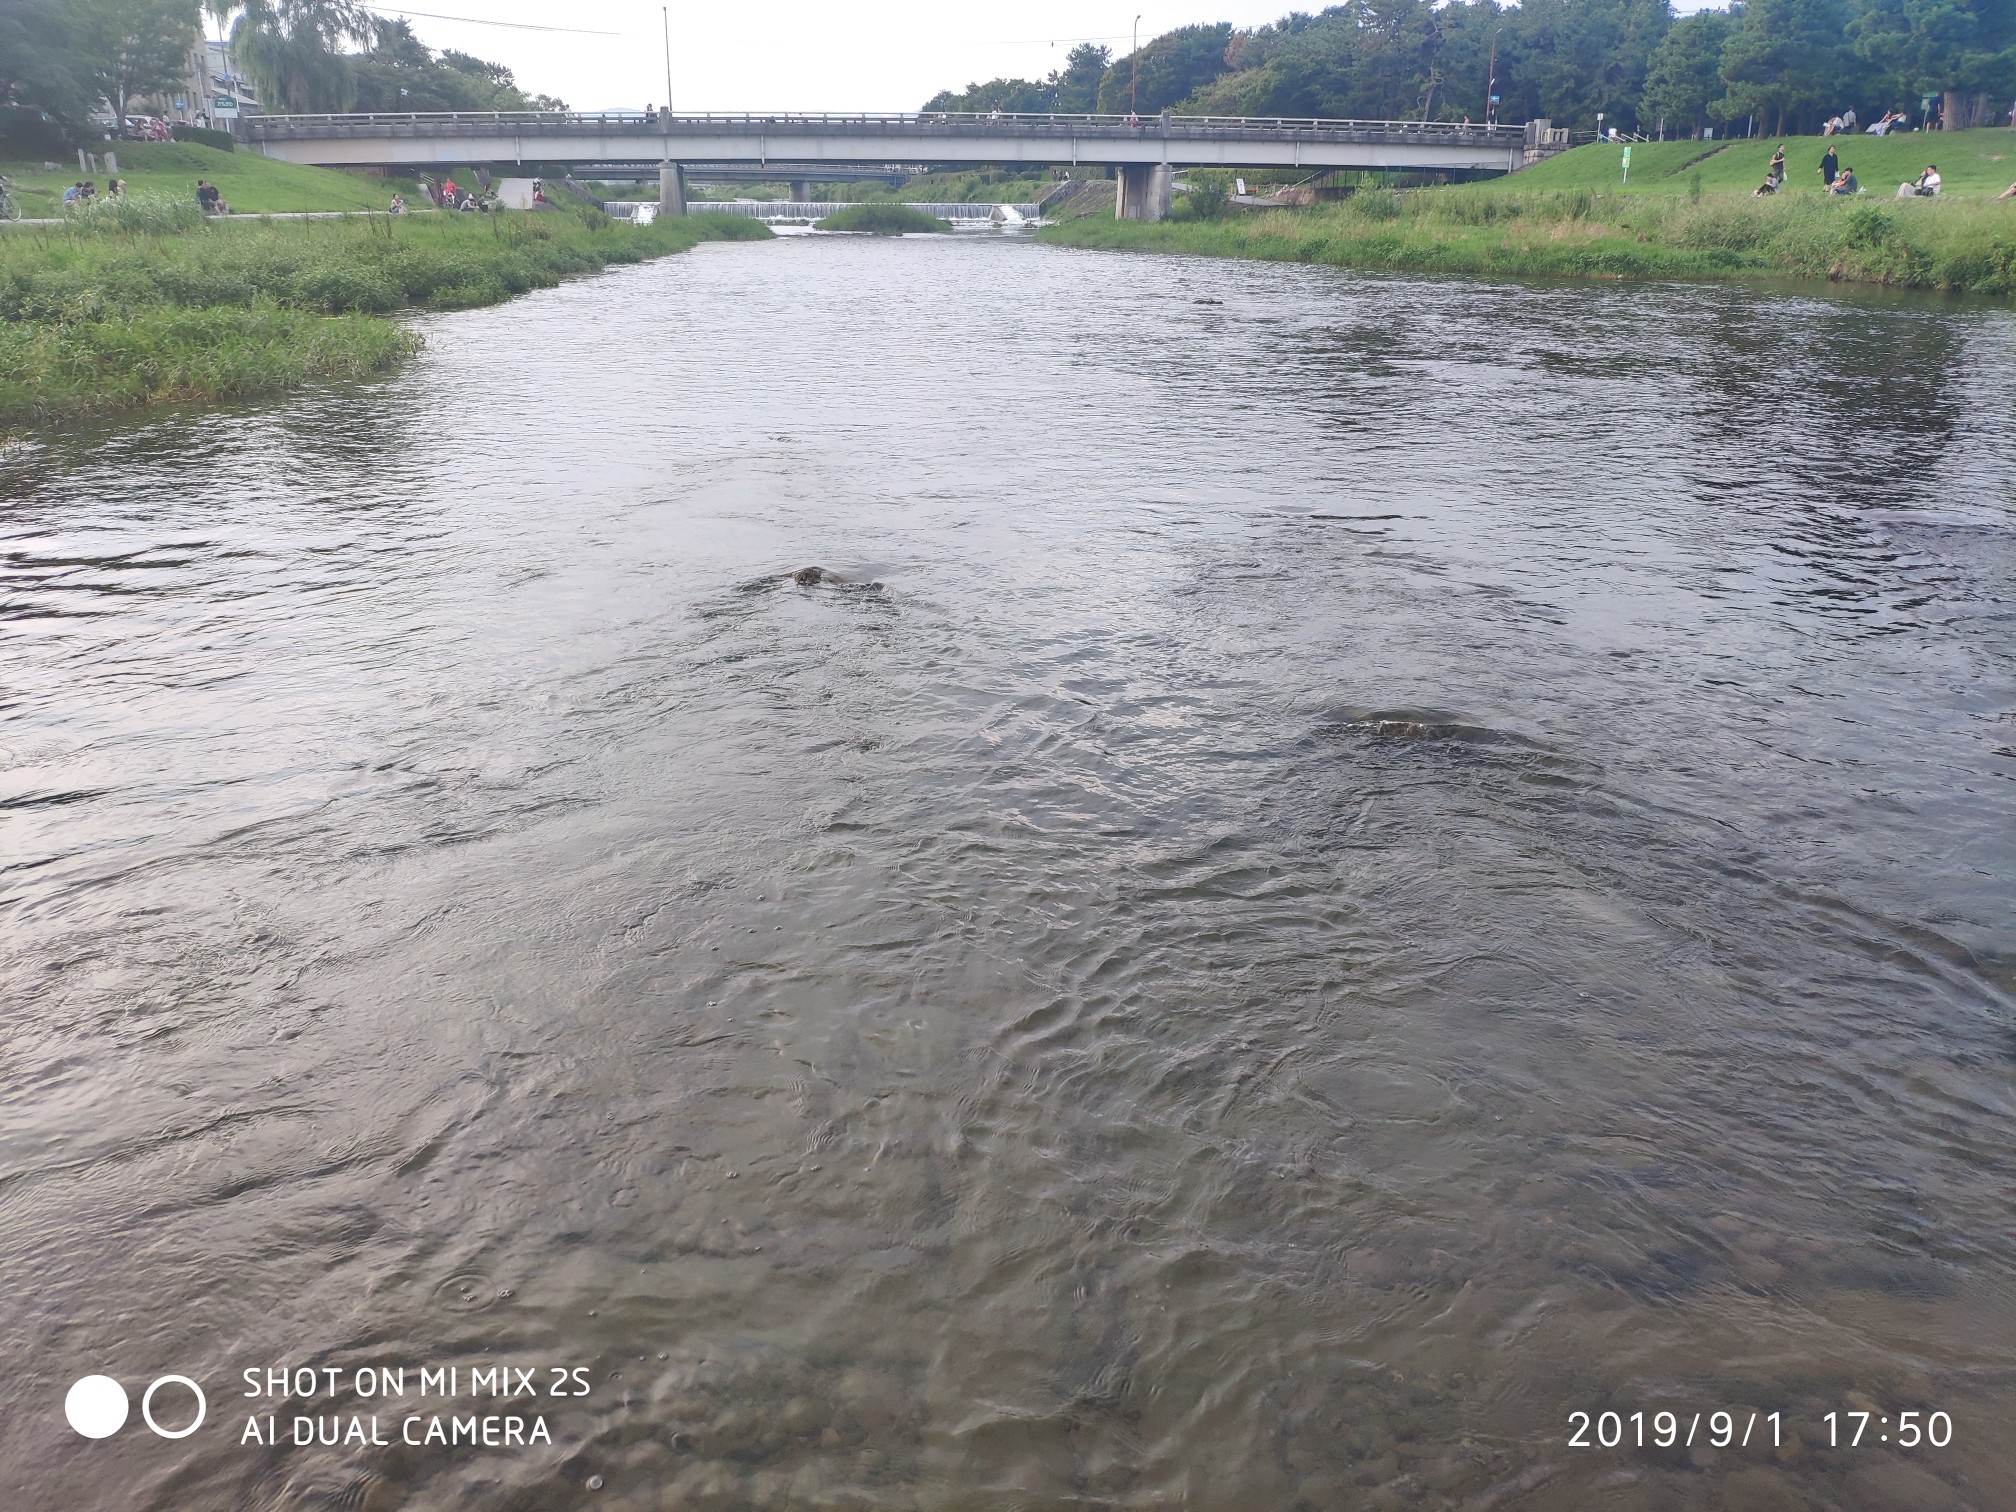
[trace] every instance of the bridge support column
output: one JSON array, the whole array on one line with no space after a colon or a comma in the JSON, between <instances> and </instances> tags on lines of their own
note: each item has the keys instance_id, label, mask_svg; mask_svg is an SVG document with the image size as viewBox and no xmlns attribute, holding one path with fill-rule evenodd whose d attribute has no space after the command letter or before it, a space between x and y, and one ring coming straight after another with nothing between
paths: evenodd
<instances>
[{"instance_id":1,"label":"bridge support column","mask_svg":"<svg viewBox=\"0 0 2016 1512\"><path fill-rule=\"evenodd\" d=\"M789 193L791 200L802 203L808 202L812 200L811 180L803 178L797 178L790 181L789 188Z\"/></svg>"},{"instance_id":2,"label":"bridge support column","mask_svg":"<svg viewBox=\"0 0 2016 1512\"><path fill-rule=\"evenodd\" d=\"M1165 164L1123 165L1117 169L1116 218L1156 222L1166 218L1172 203L1174 174L1171 165Z\"/></svg>"},{"instance_id":3,"label":"bridge support column","mask_svg":"<svg viewBox=\"0 0 2016 1512\"><path fill-rule=\"evenodd\" d=\"M659 216L682 216L687 213L686 190L683 165L669 161L662 161L659 168Z\"/></svg>"}]
</instances>

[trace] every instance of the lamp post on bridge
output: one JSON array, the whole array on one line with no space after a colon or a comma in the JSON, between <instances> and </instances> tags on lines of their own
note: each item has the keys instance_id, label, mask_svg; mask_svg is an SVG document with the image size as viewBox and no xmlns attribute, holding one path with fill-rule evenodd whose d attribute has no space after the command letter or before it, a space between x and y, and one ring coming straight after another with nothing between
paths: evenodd
<instances>
[{"instance_id":1,"label":"lamp post on bridge","mask_svg":"<svg viewBox=\"0 0 2016 1512\"><path fill-rule=\"evenodd\" d=\"M672 72L669 31L669 5L660 8L664 37L664 54L667 85L663 119L664 153L659 170L660 186L659 216L682 216L686 214L685 187L682 166L672 160L670 135L672 120Z\"/></svg>"},{"instance_id":2,"label":"lamp post on bridge","mask_svg":"<svg viewBox=\"0 0 2016 1512\"><path fill-rule=\"evenodd\" d=\"M1503 28L1501 26L1494 29L1491 40L1489 61L1487 65L1487 97L1485 111L1485 122L1487 126L1495 125L1498 96L1496 85L1495 57L1498 37Z\"/></svg>"},{"instance_id":3,"label":"lamp post on bridge","mask_svg":"<svg viewBox=\"0 0 2016 1512\"><path fill-rule=\"evenodd\" d=\"M1130 77L1130 125L1138 115L1138 29L1141 16L1137 14L1133 22L1132 48L1129 59Z\"/></svg>"}]
</instances>

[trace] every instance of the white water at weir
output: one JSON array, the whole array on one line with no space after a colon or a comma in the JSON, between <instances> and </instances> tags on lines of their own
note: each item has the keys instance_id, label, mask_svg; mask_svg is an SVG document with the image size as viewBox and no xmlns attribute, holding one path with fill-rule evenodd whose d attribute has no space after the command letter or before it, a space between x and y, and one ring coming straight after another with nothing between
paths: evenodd
<instances>
[{"instance_id":1,"label":"white water at weir","mask_svg":"<svg viewBox=\"0 0 2016 1512\"><path fill-rule=\"evenodd\" d=\"M694 201L689 201L689 212L727 214L767 220L787 220L820 219L859 205L858 201ZM1033 221L1039 213L1039 206L1034 203L903 202L904 207L955 224L996 220L998 211L1012 212L1019 221Z\"/></svg>"}]
</instances>

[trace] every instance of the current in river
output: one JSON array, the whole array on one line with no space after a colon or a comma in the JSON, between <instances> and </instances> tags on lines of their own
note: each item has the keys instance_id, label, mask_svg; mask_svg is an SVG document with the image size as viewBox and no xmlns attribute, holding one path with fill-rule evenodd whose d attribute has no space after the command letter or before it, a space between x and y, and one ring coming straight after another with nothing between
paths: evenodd
<instances>
[{"instance_id":1,"label":"current in river","mask_svg":"<svg viewBox=\"0 0 2016 1512\"><path fill-rule=\"evenodd\" d=\"M2005 307L1735 286L1486 283L1066 249L984 236L713 245L479 311L423 319L427 352L393 377L249 408L168 412L14 446L0 468L0 1502L15 1509L1133 1509L1954 1509L2016 1506L2016 929L2015 321ZM66 1425L65 1391L98 1372L132 1395L131 1423L96 1443ZM201 1386L206 1417L186 1438L143 1427L141 1393L171 1374ZM540 1420L548 1442L401 1442L406 1423ZM169 1381L148 1405L170 1433L195 1417L189 1386ZM536 1372L529 1393L471 1391L473 1370Z\"/></svg>"}]
</instances>

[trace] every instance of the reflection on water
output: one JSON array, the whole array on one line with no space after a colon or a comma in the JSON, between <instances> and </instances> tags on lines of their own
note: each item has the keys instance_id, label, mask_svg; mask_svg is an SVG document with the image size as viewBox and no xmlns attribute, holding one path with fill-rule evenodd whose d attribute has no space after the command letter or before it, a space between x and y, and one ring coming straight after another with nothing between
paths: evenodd
<instances>
[{"instance_id":1,"label":"reflection on water","mask_svg":"<svg viewBox=\"0 0 2016 1512\"><path fill-rule=\"evenodd\" d=\"M12 452L0 473L5 1081L0 1093L0 1334L10 1366L0 1440L9 1507L1732 1507L1997 1507L2014 1489L2010 925L2016 330L2005 312L1708 288L1479 286L973 242L800 240L715 248L429 324L430 355L392 380L255 410L165 416ZM555 1444L521 1451L264 1447L241 1442L245 1367L485 1363L587 1367L593 1395L548 1407ZM54 1407L73 1378L197 1375L217 1406L189 1440L74 1438ZM1571 1448L1571 1412L1781 1412L1779 1447ZM1827 1448L1827 1411L1951 1412L1949 1449ZM812 562L882 590L787 580ZM349 1393L308 1410L399 1413Z\"/></svg>"}]
</instances>

